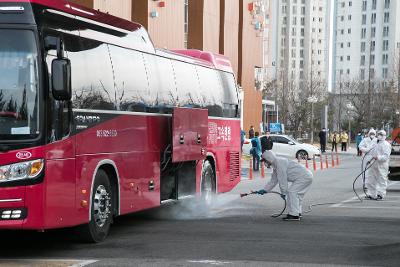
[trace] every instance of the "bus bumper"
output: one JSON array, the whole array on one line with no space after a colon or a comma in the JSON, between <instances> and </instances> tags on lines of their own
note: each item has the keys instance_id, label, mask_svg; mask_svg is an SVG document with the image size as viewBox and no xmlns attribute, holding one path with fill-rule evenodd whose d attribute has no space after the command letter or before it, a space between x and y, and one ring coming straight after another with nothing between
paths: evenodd
<instances>
[{"instance_id":1,"label":"bus bumper","mask_svg":"<svg viewBox=\"0 0 400 267\"><path fill-rule=\"evenodd\" d=\"M36 229L38 230L43 229L44 221L43 223L42 208L42 185L36 185L32 186L21 186L5 188L0 188L0 229ZM26 200L30 198L30 202Z\"/></svg>"}]
</instances>

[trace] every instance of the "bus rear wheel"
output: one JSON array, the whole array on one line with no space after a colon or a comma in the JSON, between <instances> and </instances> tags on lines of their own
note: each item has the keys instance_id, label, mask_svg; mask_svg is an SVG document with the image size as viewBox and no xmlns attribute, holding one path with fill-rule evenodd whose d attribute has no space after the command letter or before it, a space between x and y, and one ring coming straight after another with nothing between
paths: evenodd
<instances>
[{"instance_id":1,"label":"bus rear wheel","mask_svg":"<svg viewBox=\"0 0 400 267\"><path fill-rule=\"evenodd\" d=\"M201 184L201 196L202 200L207 206L211 205L215 197L216 191L216 186L214 170L211 164L208 160L206 160L203 165L202 171Z\"/></svg>"},{"instance_id":2,"label":"bus rear wheel","mask_svg":"<svg viewBox=\"0 0 400 267\"><path fill-rule=\"evenodd\" d=\"M91 209L90 220L88 224L82 226L81 231L83 241L88 242L95 243L102 242L107 237L112 222L114 205L113 200L113 194L111 185L107 173L103 170L99 169L96 175L93 188L91 203Z\"/></svg>"}]
</instances>

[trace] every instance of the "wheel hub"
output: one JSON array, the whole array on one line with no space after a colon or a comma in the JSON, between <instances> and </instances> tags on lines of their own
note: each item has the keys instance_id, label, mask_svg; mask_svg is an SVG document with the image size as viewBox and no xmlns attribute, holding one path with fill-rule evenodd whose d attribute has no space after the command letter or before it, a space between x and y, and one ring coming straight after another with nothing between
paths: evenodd
<instances>
[{"instance_id":1,"label":"wheel hub","mask_svg":"<svg viewBox=\"0 0 400 267\"><path fill-rule=\"evenodd\" d=\"M96 223L99 227L103 227L109 217L111 205L111 201L110 194L103 185L99 185L95 192L94 201L94 218Z\"/></svg>"}]
</instances>

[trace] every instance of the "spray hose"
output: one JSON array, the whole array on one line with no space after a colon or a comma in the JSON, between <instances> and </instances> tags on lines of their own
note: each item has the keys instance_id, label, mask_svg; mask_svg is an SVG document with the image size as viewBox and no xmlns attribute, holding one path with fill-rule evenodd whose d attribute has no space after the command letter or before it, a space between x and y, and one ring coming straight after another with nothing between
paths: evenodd
<instances>
[{"instance_id":1,"label":"spray hose","mask_svg":"<svg viewBox=\"0 0 400 267\"><path fill-rule=\"evenodd\" d=\"M363 175L364 176L366 171L370 168L372 167L375 162L375 161L373 158L371 161L367 162L366 168L362 170L362 172L356 176L356 177L353 182L352 188L354 193L357 197L359 201L356 202L363 202L363 200L356 191L355 186L355 184L359 177ZM304 213L308 213L311 212L313 207L318 206L331 205L340 204L337 202L327 202L325 203L320 203L312 204L307 207L310 208L306 211L304 211ZM367 195L365 192L364 187L365 181L364 179L363 187L364 193Z\"/></svg>"},{"instance_id":2,"label":"spray hose","mask_svg":"<svg viewBox=\"0 0 400 267\"><path fill-rule=\"evenodd\" d=\"M272 213L271 217L276 218L280 217L285 211L287 206L287 202L285 197L286 196L278 192L274 191L269 191L265 194L274 194L279 195L284 202L284 207L279 213L273 214ZM258 191L252 191L249 193L244 193L240 194L241 199L242 198L250 195L254 195L259 194Z\"/></svg>"}]
</instances>

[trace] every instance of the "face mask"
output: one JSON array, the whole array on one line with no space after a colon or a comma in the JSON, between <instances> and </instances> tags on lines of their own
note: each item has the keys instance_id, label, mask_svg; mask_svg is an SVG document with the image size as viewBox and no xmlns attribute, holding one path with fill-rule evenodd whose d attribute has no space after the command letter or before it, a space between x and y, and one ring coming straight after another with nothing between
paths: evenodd
<instances>
[{"instance_id":1,"label":"face mask","mask_svg":"<svg viewBox=\"0 0 400 267\"><path fill-rule=\"evenodd\" d=\"M371 140L375 138L375 135L371 134L373 135L370 135L370 138Z\"/></svg>"}]
</instances>

